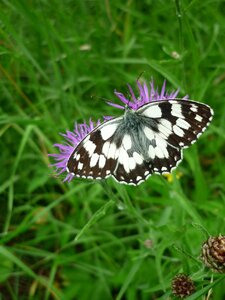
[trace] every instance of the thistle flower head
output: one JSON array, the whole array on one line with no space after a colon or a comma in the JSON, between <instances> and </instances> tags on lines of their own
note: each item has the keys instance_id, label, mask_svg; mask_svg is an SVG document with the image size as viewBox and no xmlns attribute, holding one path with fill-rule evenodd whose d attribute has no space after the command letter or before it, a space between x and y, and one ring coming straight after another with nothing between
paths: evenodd
<instances>
[{"instance_id":1,"label":"thistle flower head","mask_svg":"<svg viewBox=\"0 0 225 300\"><path fill-rule=\"evenodd\" d=\"M166 82L165 80L163 84L160 92L156 86L155 88L154 83L152 79L148 85L145 81L142 85L138 80L137 83L138 91L139 95L135 97L135 94L133 90L129 84L128 85L129 93L128 97L127 97L122 93L116 91L114 92L115 94L120 100L124 104L134 110L136 110L145 104L149 103L153 101L166 100L168 100L176 98L179 92L179 88L175 91L170 92L170 93L166 91ZM124 106L116 104L112 102L106 102L110 105L120 109L124 109ZM187 94L186 96L181 99L186 99L188 98Z\"/></svg>"},{"instance_id":2,"label":"thistle flower head","mask_svg":"<svg viewBox=\"0 0 225 300\"><path fill-rule=\"evenodd\" d=\"M184 274L178 274L173 278L172 283L172 291L173 295L179 298L185 298L190 295L194 293L195 289L194 283L193 282L191 278Z\"/></svg>"},{"instance_id":3,"label":"thistle flower head","mask_svg":"<svg viewBox=\"0 0 225 300\"><path fill-rule=\"evenodd\" d=\"M201 251L201 258L205 265L211 269L212 271L220 273L225 273L225 236L220 235L216 237L210 237L203 243Z\"/></svg>"}]
</instances>

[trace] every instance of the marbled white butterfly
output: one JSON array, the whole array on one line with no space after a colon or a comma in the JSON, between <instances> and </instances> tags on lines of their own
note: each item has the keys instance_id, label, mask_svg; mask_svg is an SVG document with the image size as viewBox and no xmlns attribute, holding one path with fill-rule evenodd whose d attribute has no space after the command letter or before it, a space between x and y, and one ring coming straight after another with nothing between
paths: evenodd
<instances>
[{"instance_id":1,"label":"marbled white butterfly","mask_svg":"<svg viewBox=\"0 0 225 300\"><path fill-rule=\"evenodd\" d=\"M146 104L135 110L127 107L123 116L115 118L105 122L97 127L85 137L75 149L68 160L67 167L67 171L77 177L96 179L103 179L111 176L121 183L132 185L138 185L147 179L151 174L156 173L162 174L171 172L182 160L182 150L194 143L205 130L211 120L213 115L213 111L209 106L195 101L187 100L172 99L156 101Z\"/></svg>"}]
</instances>

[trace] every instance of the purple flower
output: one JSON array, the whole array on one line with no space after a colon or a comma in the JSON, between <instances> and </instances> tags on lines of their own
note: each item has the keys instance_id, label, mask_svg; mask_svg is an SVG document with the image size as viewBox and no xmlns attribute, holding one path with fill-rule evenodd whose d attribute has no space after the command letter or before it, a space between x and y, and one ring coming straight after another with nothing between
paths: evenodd
<instances>
[{"instance_id":1,"label":"purple flower","mask_svg":"<svg viewBox=\"0 0 225 300\"><path fill-rule=\"evenodd\" d=\"M94 124L92 120L90 120L88 125L87 123L79 124L75 123L73 132L67 130L65 134L60 134L65 138L66 142L65 144L54 144L54 147L58 148L58 149L60 153L56 154L49 154L49 156L54 157L56 163L50 165L56 168L56 171L58 175L62 173L67 172L66 170L67 162L70 156L74 150L78 145L87 135L90 132L97 126L101 123L99 119L95 124ZM73 174L69 173L68 173L64 180L65 181L71 181L74 176ZM108 117L104 118L108 120Z\"/></svg>"},{"instance_id":2,"label":"purple flower","mask_svg":"<svg viewBox=\"0 0 225 300\"><path fill-rule=\"evenodd\" d=\"M67 172L67 163L70 157L74 150L85 137L97 126L101 124L100 120L94 123L91 119L88 125L85 121L83 124L79 124L75 123L74 129L72 132L67 130L65 134L61 134L65 139L65 144L54 144L54 147L58 148L59 152L58 154L48 154L55 159L55 163L50 165L56 168L57 175ZM145 104L152 102L152 101L167 100L173 99L177 97L179 90L173 91L170 93L166 92L166 81L164 81L162 88L160 92L158 92L158 88L155 89L153 79L148 86L145 82L143 85L137 80L137 84L140 96L136 97L130 85L128 85L129 90L130 94L130 100L125 97L122 93L115 91L115 95L126 105L124 106L116 104L111 102L106 102L112 106L121 109L125 109L125 106L129 107L134 110L136 110ZM71 181L75 175L71 173L67 173L64 181ZM103 118L103 122L113 118L108 116ZM187 99L188 95L182 98Z\"/></svg>"},{"instance_id":3,"label":"purple flower","mask_svg":"<svg viewBox=\"0 0 225 300\"><path fill-rule=\"evenodd\" d=\"M130 85L128 85L129 90L130 94L130 99L128 99L121 93L116 91L114 92L117 97L126 105L131 108L131 109L136 110L145 104L149 103L153 101L166 100L168 100L176 98L179 92L179 89L170 93L169 94L166 90L166 81L164 81L161 91L159 93L158 88L154 88L154 84L153 79L148 86L146 82L145 81L143 85L138 81L137 80L137 84L139 92L139 96L137 98L135 95ZM110 105L120 109L125 109L125 106L123 106L110 102L106 102ZM189 97L187 96L186 96L181 99L186 99Z\"/></svg>"}]
</instances>

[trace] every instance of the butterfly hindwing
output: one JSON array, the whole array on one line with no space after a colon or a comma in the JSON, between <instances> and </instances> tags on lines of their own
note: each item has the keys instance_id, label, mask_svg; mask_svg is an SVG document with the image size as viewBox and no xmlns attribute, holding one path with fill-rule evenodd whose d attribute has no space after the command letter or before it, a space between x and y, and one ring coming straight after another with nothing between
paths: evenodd
<instances>
[{"instance_id":1,"label":"butterfly hindwing","mask_svg":"<svg viewBox=\"0 0 225 300\"><path fill-rule=\"evenodd\" d=\"M141 153L134 151L134 149L129 149L129 150L125 148L123 143L121 143L121 147L119 149L119 156L115 170L113 172L112 176L119 182L134 185L136 185L143 181L152 174L152 173L149 167L149 163L144 160L144 158ZM132 136L130 136L131 141L132 140Z\"/></svg>"}]
</instances>

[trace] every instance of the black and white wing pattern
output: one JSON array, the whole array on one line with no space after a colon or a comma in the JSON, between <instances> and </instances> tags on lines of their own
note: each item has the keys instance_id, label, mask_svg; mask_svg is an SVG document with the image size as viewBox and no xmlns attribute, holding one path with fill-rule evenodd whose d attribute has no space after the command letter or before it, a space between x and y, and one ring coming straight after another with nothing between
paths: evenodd
<instances>
[{"instance_id":1,"label":"black and white wing pattern","mask_svg":"<svg viewBox=\"0 0 225 300\"><path fill-rule=\"evenodd\" d=\"M137 110L125 109L124 116L110 120L102 124L89 133L75 149L68 160L67 167L68 172L73 174L77 177L96 179L103 179L111 176L115 178L118 182L133 185L137 185L144 181L153 173L169 173L179 164L182 159L182 149L186 148L195 142L208 126L213 116L213 111L209 106L195 101L187 100L171 99L173 100L162 100L149 103L144 105Z\"/></svg>"}]
</instances>

